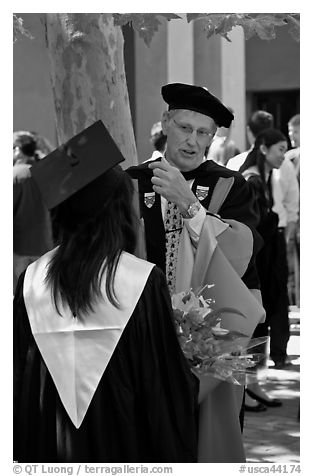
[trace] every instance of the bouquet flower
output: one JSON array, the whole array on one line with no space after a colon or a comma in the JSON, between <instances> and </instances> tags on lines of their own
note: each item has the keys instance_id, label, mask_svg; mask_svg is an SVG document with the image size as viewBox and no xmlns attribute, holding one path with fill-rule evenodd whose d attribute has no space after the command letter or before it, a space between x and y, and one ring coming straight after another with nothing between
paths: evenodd
<instances>
[{"instance_id":1,"label":"bouquet flower","mask_svg":"<svg viewBox=\"0 0 313 476\"><path fill-rule=\"evenodd\" d=\"M263 354L247 353L256 346L267 341L267 337L255 339L251 339L248 345L245 344L247 336L239 332L226 329L221 327L221 319L222 313L234 313L246 318L241 312L232 308L222 308L214 311L210 305L214 302L213 298L204 299L202 291L215 285L206 285L196 293L191 289L171 296L176 330L181 347L186 358L190 361L193 371L200 375L209 375L239 385L245 385L245 377L249 367L253 367Z\"/></svg>"}]
</instances>

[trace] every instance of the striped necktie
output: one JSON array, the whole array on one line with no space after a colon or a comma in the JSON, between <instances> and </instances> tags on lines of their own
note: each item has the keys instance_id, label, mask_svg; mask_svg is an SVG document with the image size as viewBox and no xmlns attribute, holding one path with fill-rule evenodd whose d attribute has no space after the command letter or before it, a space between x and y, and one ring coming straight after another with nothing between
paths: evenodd
<instances>
[{"instance_id":1,"label":"striped necktie","mask_svg":"<svg viewBox=\"0 0 313 476\"><path fill-rule=\"evenodd\" d=\"M177 205L171 202L168 202L164 222L166 242L166 275L168 287L171 294L175 292L176 273L176 269L178 253L180 235L183 227L183 220Z\"/></svg>"}]
</instances>

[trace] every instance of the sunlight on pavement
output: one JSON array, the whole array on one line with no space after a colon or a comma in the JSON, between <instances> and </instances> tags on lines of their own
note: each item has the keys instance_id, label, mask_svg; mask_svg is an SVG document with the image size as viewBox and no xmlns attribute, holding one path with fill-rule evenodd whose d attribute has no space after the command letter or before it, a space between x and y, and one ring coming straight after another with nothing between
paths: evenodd
<instances>
[{"instance_id":1,"label":"sunlight on pavement","mask_svg":"<svg viewBox=\"0 0 313 476\"><path fill-rule=\"evenodd\" d=\"M247 462L264 462L294 463L300 461L300 427L299 416L300 394L300 338L299 334L300 327L300 323L299 313L292 318L291 335L288 345L288 350L289 360L293 365L283 370L277 370L270 367L274 364L269 358L268 363L268 368L263 371L261 380L263 388L273 397L280 398L283 404L280 408L269 408L265 411L260 413L246 412L243 435Z\"/></svg>"}]
</instances>

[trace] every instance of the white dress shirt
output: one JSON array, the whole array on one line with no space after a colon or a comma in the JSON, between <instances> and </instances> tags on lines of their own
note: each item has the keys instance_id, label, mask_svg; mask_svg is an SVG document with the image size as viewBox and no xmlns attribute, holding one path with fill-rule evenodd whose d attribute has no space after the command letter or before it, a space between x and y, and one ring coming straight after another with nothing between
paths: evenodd
<instances>
[{"instance_id":1,"label":"white dress shirt","mask_svg":"<svg viewBox=\"0 0 313 476\"><path fill-rule=\"evenodd\" d=\"M279 169L274 169L272 175L272 189L274 204L273 211L277 213L279 217L279 227L286 227L291 222L297 222L299 215L299 186L295 170L291 162L286 158Z\"/></svg>"}]
</instances>

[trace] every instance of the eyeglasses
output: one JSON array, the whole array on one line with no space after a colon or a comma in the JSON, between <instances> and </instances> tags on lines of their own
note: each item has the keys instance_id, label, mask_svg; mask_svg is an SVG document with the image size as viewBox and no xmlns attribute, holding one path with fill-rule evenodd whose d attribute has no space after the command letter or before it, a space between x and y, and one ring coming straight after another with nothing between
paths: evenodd
<instances>
[{"instance_id":1,"label":"eyeglasses","mask_svg":"<svg viewBox=\"0 0 313 476\"><path fill-rule=\"evenodd\" d=\"M204 128L197 129L193 129L190 125L178 123L174 118L173 121L178 129L184 134L189 136L193 134L194 130L196 130L197 136L198 138L202 139L206 139L211 138L215 135L215 131L213 132L208 130Z\"/></svg>"}]
</instances>

